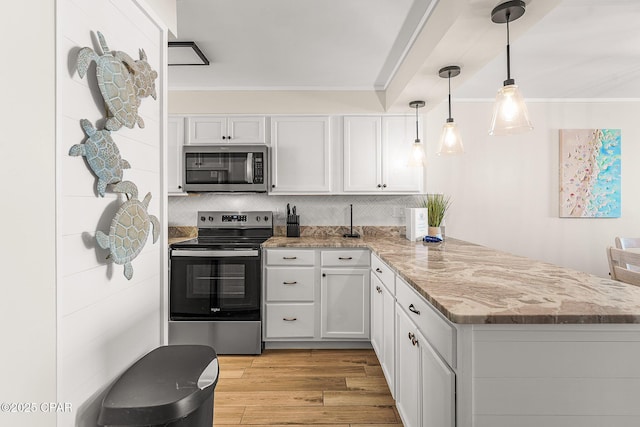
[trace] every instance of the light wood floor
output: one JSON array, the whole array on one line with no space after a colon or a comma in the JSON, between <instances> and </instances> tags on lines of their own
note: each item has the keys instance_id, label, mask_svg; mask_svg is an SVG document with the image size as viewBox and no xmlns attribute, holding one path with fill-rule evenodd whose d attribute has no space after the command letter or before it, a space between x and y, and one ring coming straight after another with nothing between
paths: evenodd
<instances>
[{"instance_id":1,"label":"light wood floor","mask_svg":"<svg viewBox=\"0 0 640 427\"><path fill-rule=\"evenodd\" d=\"M219 356L220 376L214 395L214 425L218 427L244 425L260 426L299 425L312 425L316 427L371 427L403 426L373 350L266 350L261 356Z\"/></svg>"}]
</instances>

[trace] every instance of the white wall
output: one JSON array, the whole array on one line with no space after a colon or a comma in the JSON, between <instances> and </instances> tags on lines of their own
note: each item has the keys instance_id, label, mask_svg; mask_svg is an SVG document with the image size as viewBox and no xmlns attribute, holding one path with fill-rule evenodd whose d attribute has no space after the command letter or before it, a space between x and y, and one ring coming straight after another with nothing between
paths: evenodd
<instances>
[{"instance_id":1,"label":"white wall","mask_svg":"<svg viewBox=\"0 0 640 427\"><path fill-rule=\"evenodd\" d=\"M148 97L142 101L139 111L145 122L145 128L123 128L110 134L124 157L133 167L124 171L124 179L134 182L138 188L140 201L150 191L153 197L147 211L161 218L162 225L167 224L161 214L164 204L161 171L163 131L163 75L161 66L165 50L163 29L154 23L135 1L58 0L57 5L58 90L57 115L57 239L57 309L58 327L57 368L58 372L57 401L72 403L73 412L58 414L58 426L94 426L103 392L114 378L141 356L161 344L161 295L166 266L162 263L166 247L162 239L154 245L149 237L141 254L132 261L134 272L132 280L124 278L122 265L116 265L105 259L109 252L98 247L94 237L97 229L107 233L114 214L125 199L108 191L104 198L97 196L95 179L84 159L67 155L71 146L87 139L79 123L81 118L88 119L100 130L104 125L103 101L96 83L94 65L83 80L77 74L75 64L79 48L85 46L99 49L95 32L102 32L111 50L124 51L137 60L140 47L145 49L151 67L161 73L157 81L158 101Z\"/></svg>"},{"instance_id":2,"label":"white wall","mask_svg":"<svg viewBox=\"0 0 640 427\"><path fill-rule=\"evenodd\" d=\"M446 104L442 104L427 115L426 136L428 151L427 192L443 192L452 196L453 205L446 221L448 235L514 253L607 277L608 271L605 249L608 245L613 245L615 236L640 236L640 197L636 189L640 179L640 169L636 167L640 154L640 129L637 125L640 114L640 102L557 102L529 101L528 106L534 129L531 133L508 137L491 137L487 134L492 111L492 102L464 102L453 99L453 116L461 131L466 153L458 157L439 157L435 154L442 125L447 117ZM559 218L559 128L620 128L622 132L622 217L615 219Z\"/></svg>"},{"instance_id":3,"label":"white wall","mask_svg":"<svg viewBox=\"0 0 640 427\"><path fill-rule=\"evenodd\" d=\"M0 356L0 403L49 402L56 400L56 374L55 231L55 78L54 2L49 0L37 0L33 2L11 2L3 4L0 30L2 51L5 56L0 71L3 91L0 112L2 127L0 134L0 180L3 184L3 201L0 216L3 227L3 243L0 247L0 266L2 273L0 284L0 333L2 337ZM55 425L55 414L39 411L35 413L9 413L2 411L0 415L0 425L22 427Z\"/></svg>"}]
</instances>

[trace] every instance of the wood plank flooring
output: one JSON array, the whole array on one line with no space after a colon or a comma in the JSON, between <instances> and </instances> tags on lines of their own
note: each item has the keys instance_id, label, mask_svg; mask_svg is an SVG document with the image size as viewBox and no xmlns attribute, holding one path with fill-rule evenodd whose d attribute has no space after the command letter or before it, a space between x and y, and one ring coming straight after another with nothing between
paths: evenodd
<instances>
[{"instance_id":1,"label":"wood plank flooring","mask_svg":"<svg viewBox=\"0 0 640 427\"><path fill-rule=\"evenodd\" d=\"M214 395L214 426L225 427L242 425L278 427L282 426L307 425L315 427L403 427L373 349L357 350L267 350L260 356L219 356L220 376Z\"/></svg>"}]
</instances>

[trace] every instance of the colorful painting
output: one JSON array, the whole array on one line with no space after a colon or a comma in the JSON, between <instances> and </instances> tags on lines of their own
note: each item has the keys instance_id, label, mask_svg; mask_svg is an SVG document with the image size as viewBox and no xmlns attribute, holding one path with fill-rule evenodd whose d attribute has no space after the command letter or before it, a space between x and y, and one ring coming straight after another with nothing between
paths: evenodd
<instances>
[{"instance_id":1,"label":"colorful painting","mask_svg":"<svg viewBox=\"0 0 640 427\"><path fill-rule=\"evenodd\" d=\"M560 217L618 218L621 214L621 129L562 129L560 135Z\"/></svg>"}]
</instances>

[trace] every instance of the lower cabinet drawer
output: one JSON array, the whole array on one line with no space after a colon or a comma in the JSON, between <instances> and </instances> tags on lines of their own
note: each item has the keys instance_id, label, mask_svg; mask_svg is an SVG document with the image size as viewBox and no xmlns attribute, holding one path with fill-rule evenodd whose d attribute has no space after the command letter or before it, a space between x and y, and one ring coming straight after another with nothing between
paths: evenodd
<instances>
[{"instance_id":1,"label":"lower cabinet drawer","mask_svg":"<svg viewBox=\"0 0 640 427\"><path fill-rule=\"evenodd\" d=\"M315 294L315 282L317 274L315 267L288 268L286 267L266 267L266 301L270 302L279 301L304 301L313 302Z\"/></svg>"},{"instance_id":2,"label":"lower cabinet drawer","mask_svg":"<svg viewBox=\"0 0 640 427\"><path fill-rule=\"evenodd\" d=\"M397 304L402 307L409 317L422 332L426 338L440 355L450 366L455 367L455 328L421 296L417 294L409 284L399 277L396 277L396 292Z\"/></svg>"},{"instance_id":3,"label":"lower cabinet drawer","mask_svg":"<svg viewBox=\"0 0 640 427\"><path fill-rule=\"evenodd\" d=\"M369 250L356 250L353 249L349 250L339 250L321 251L321 265L324 267L369 267Z\"/></svg>"},{"instance_id":4,"label":"lower cabinet drawer","mask_svg":"<svg viewBox=\"0 0 640 427\"><path fill-rule=\"evenodd\" d=\"M315 329L314 319L315 317L315 309L314 304L266 304L266 338L313 338Z\"/></svg>"}]
</instances>

